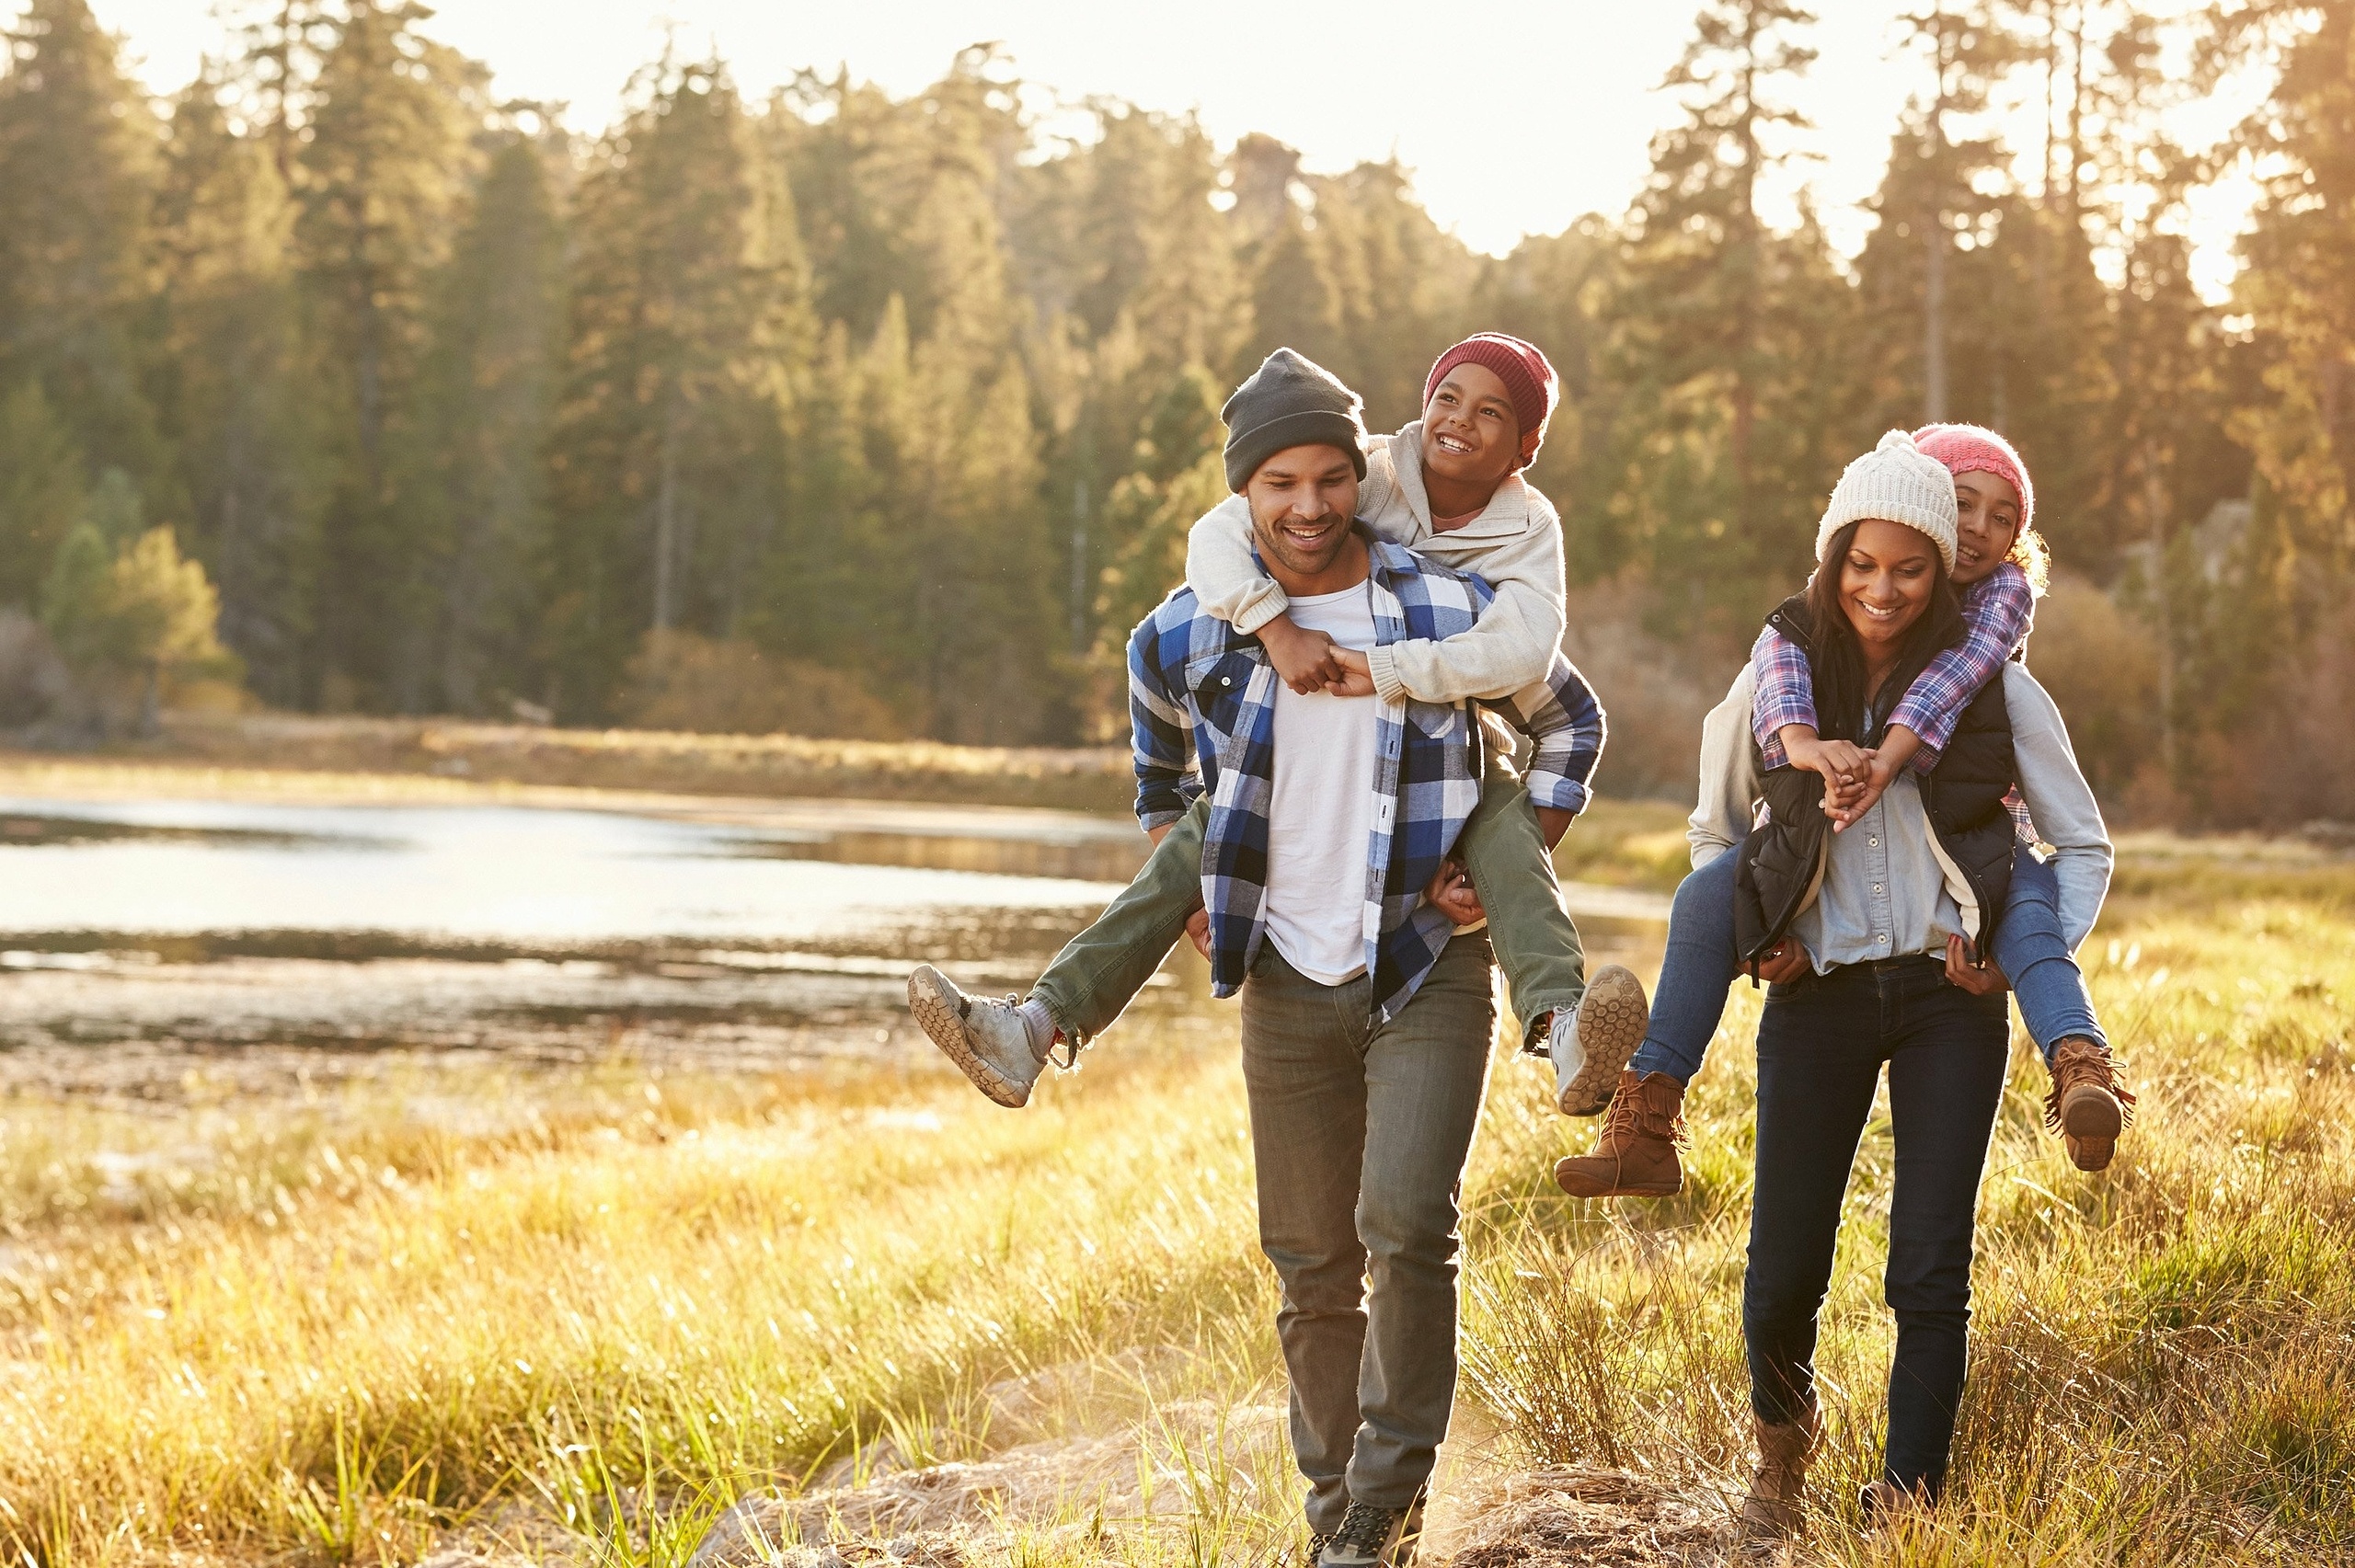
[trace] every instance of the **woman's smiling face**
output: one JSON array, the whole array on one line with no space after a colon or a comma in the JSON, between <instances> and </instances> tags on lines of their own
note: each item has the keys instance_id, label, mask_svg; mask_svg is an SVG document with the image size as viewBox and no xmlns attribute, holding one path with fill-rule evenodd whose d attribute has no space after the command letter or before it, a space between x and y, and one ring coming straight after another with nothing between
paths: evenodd
<instances>
[{"instance_id":1,"label":"woman's smiling face","mask_svg":"<svg viewBox=\"0 0 2355 1568\"><path fill-rule=\"evenodd\" d=\"M1878 519L1861 521L1840 564L1839 597L1842 607L1863 648L1868 664L1891 654L1924 612L1943 565L1937 549L1924 533L1905 524Z\"/></svg>"},{"instance_id":2,"label":"woman's smiling face","mask_svg":"<svg viewBox=\"0 0 2355 1568\"><path fill-rule=\"evenodd\" d=\"M1989 471L1970 471L1955 476L1959 517L1957 563L1951 577L1958 586L1967 586L1990 576L2009 555L2019 532L2020 500L2011 482Z\"/></svg>"}]
</instances>

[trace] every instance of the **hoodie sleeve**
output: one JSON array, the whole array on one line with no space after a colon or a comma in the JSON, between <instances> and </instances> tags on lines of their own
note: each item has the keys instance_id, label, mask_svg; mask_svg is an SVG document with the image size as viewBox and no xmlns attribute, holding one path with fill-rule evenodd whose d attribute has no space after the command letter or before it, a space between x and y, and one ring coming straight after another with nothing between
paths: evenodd
<instances>
[{"instance_id":1,"label":"hoodie sleeve","mask_svg":"<svg viewBox=\"0 0 2355 1568\"><path fill-rule=\"evenodd\" d=\"M1566 631L1566 594L1560 523L1551 504L1533 491L1529 531L1479 557L1476 567L1495 591L1494 599L1473 628L1443 640L1415 639L1377 647L1368 654L1377 694L1389 703L1408 699L1444 704L1473 700L1501 703L1547 680Z\"/></svg>"}]
</instances>

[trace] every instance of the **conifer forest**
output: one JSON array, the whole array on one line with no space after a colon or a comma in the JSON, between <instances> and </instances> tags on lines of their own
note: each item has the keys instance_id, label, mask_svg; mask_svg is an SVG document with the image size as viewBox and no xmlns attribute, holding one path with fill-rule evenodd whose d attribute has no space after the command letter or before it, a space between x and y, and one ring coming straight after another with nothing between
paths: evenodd
<instances>
[{"instance_id":1,"label":"conifer forest","mask_svg":"<svg viewBox=\"0 0 2355 1568\"><path fill-rule=\"evenodd\" d=\"M1925 0L1892 43L1916 70L1860 253L1841 255L1812 212L1770 222L1756 192L1807 144L1788 94L1813 62L1814 19L1794 0L1708 0L1663 91L1684 107L1632 206L1484 257L1435 225L1396 162L1319 175L1269 137L1217 145L1194 120L1103 99L1045 121L1024 109L1017 60L977 43L913 97L812 71L761 101L738 91L727 61L673 52L645 64L603 131L567 130L556 106L513 101L410 0L269 0L233 9L235 49L165 98L136 86L85 0L34 0L11 25L0 116L0 598L77 668L133 658L279 710L499 716L1015 745L1077 745L1123 736L1119 654L1132 622L1182 576L1185 528L1222 495L1220 402L1270 347L1294 345L1362 390L1377 430L1412 419L1431 356L1464 332L1493 326L1535 340L1564 375L1564 404L1532 476L1561 509L1572 577L1571 648L1612 705L1615 789L1687 789L1690 735L1765 612L1805 577L1817 512L1842 464L1889 427L1967 418L2004 429L2028 458L2058 574L2030 647L2106 799L2156 820L2284 826L2355 812L2355 0L2223 0L2159 15L2122 0ZM2186 215L2223 179L2257 182L2229 298L2195 289ZM2268 84L2259 108L2212 144L2178 144L2177 109L2249 72ZM2040 138L1989 134L1991 103L2041 104Z\"/></svg>"}]
</instances>

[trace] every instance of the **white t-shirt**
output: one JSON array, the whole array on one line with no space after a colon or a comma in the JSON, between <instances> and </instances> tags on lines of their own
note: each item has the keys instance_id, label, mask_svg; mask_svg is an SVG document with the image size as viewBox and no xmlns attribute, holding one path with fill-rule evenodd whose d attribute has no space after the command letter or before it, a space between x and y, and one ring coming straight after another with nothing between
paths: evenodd
<instances>
[{"instance_id":1,"label":"white t-shirt","mask_svg":"<svg viewBox=\"0 0 2355 1568\"><path fill-rule=\"evenodd\" d=\"M1364 973L1364 918L1379 704L1375 696L1298 695L1278 681L1273 720L1273 766L1268 871L1263 909L1268 937L1294 969L1323 985L1339 985ZM1362 583L1337 593L1291 600L1288 611L1297 626L1326 633L1343 647L1362 651L1375 645L1369 586Z\"/></svg>"}]
</instances>

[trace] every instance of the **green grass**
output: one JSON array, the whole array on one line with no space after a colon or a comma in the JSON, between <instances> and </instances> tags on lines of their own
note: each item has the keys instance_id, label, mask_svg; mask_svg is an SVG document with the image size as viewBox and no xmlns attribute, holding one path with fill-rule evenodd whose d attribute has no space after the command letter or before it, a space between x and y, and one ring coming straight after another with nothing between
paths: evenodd
<instances>
[{"instance_id":1,"label":"green grass","mask_svg":"<svg viewBox=\"0 0 2355 1568\"><path fill-rule=\"evenodd\" d=\"M311 1103L220 1103L170 1117L17 1098L0 1115L0 1529L13 1559L47 1568L180 1558L331 1563L414 1561L439 1535L523 1510L578 1561L672 1568L726 1504L890 1437L904 1455L969 1459L1004 1445L982 1391L1006 1376L1134 1348L1179 1347L1141 1365L1136 1409L1179 1398L1259 1404L1280 1396L1271 1281L1253 1242L1248 1148L1226 1009L1204 1045L1110 1036L1085 1070L1009 1116L938 1073L715 1081L615 1063L569 1078L482 1077L461 1087L487 1113L454 1127L384 1082ZM1886 1118L1867 1129L1821 1354L1831 1428L1805 1559L1835 1562L2304 1562L2355 1559L2355 919L2324 870L2226 898L2193 869L2179 898L2154 883L2120 905L2085 954L2098 1000L2130 1057L2142 1116L2108 1175L2080 1175L2040 1126L2041 1069L2020 1043L1982 1196L1972 1369L1951 1495L1934 1525L1903 1539L1858 1534L1851 1498L1871 1471L1891 1330L1878 1288L1891 1162ZM1531 1064L1500 1059L1466 1188L1465 1404L1511 1460L1622 1465L1696 1493L1739 1486L1747 1439L1737 1300L1747 1221L1754 993L1740 987L1695 1094L1689 1190L1660 1203L1573 1204L1551 1186L1550 1161L1589 1135L1546 1112ZM1017 1520L1000 1546L1010 1561L1263 1561L1292 1539L1292 1489L1281 1473L1210 1479L1186 1518L1097 1528L1081 1514ZM1660 812L1633 807L1597 862L1641 868Z\"/></svg>"}]
</instances>

